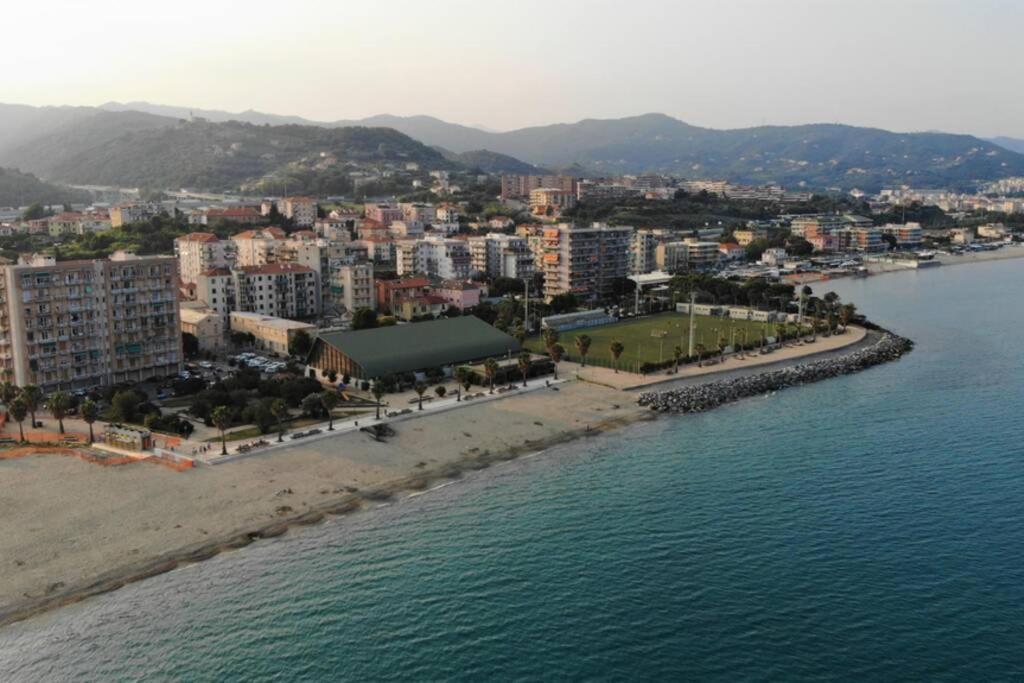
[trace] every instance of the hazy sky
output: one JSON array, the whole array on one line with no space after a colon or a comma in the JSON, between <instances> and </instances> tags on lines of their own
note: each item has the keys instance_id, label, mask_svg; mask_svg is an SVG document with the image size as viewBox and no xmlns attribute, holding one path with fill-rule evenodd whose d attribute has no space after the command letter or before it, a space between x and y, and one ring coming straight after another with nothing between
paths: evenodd
<instances>
[{"instance_id":1,"label":"hazy sky","mask_svg":"<svg viewBox=\"0 0 1024 683\"><path fill-rule=\"evenodd\" d=\"M591 117L613 117L659 111L701 126L734 127L771 123L839 122L904 130L940 130L1024 137L1024 78L1019 34L1024 25L1024 0L517 0L501 3L490 0L305 0L247 1L5 0L0 48L0 102L93 105L132 100L237 111L248 109L327 120L384 113L433 115L449 120L504 129Z\"/></svg>"}]
</instances>

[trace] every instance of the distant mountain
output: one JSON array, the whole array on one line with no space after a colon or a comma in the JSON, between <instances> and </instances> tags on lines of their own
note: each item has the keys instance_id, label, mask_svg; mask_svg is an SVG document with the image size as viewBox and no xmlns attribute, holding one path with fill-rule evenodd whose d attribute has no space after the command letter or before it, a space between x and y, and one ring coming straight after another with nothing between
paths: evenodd
<instances>
[{"instance_id":1,"label":"distant mountain","mask_svg":"<svg viewBox=\"0 0 1024 683\"><path fill-rule=\"evenodd\" d=\"M988 141L999 146L1011 151L1024 154L1024 139L1020 139L1003 136L997 136L999 137L989 138Z\"/></svg>"},{"instance_id":2,"label":"distant mountain","mask_svg":"<svg viewBox=\"0 0 1024 683\"><path fill-rule=\"evenodd\" d=\"M238 179L242 167L226 173L197 167L186 173L184 158L173 163L179 170L166 175L145 168L158 162L137 160L126 171L91 165L90 158L116 159L99 149L115 139L137 134L152 143L150 130L177 129L190 114L221 125L234 120L261 126L296 125L306 129L388 128L431 147L447 149L450 162L494 172L529 172L533 166L590 175L661 172L693 178L720 178L747 183L777 182L792 187L876 190L894 184L971 190L980 183L1010 176L1024 176L1024 143L1001 137L998 144L971 136L940 133L895 133L883 130L831 124L776 126L723 130L697 127L659 113L616 119L594 119L496 133L451 123L433 117L381 115L358 120L319 122L249 111L238 114L132 102L127 104L107 103L103 109L0 106L0 164L29 170L48 178L79 178L88 175L126 178L129 170L142 173L133 185L160 178ZM238 161L236 154L213 164L222 170ZM264 172L271 164L265 160L250 167ZM149 145L145 153L158 156L164 152ZM211 156L208 149L193 162ZM118 159L129 153L122 145Z\"/></svg>"},{"instance_id":3,"label":"distant mountain","mask_svg":"<svg viewBox=\"0 0 1024 683\"><path fill-rule=\"evenodd\" d=\"M164 189L184 187L217 190L236 190L241 184L281 171L304 171L352 162L365 164L419 162L439 169L453 166L436 151L392 129L359 127L327 128L312 126L265 126L236 122L186 121L134 112L100 112L76 126L72 125L51 136L36 140L11 154L16 158L38 158L37 165L52 179L73 183L158 188Z\"/></svg>"},{"instance_id":4,"label":"distant mountain","mask_svg":"<svg viewBox=\"0 0 1024 683\"><path fill-rule=\"evenodd\" d=\"M471 170L478 170L484 173L493 174L520 174L524 175L545 173L545 170L510 156L486 150L476 150L460 153L454 153L439 147L436 147L446 158Z\"/></svg>"},{"instance_id":5,"label":"distant mountain","mask_svg":"<svg viewBox=\"0 0 1024 683\"><path fill-rule=\"evenodd\" d=\"M89 193L42 181L33 175L10 169L0 168L0 206L22 207L38 202L44 204L58 204L89 201Z\"/></svg>"}]
</instances>

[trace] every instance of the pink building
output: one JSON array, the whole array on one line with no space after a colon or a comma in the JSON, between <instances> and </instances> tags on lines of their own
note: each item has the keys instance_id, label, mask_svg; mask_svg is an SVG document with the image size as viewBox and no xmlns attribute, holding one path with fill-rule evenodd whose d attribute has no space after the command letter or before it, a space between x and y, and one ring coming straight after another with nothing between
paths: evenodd
<instances>
[{"instance_id":1,"label":"pink building","mask_svg":"<svg viewBox=\"0 0 1024 683\"><path fill-rule=\"evenodd\" d=\"M386 227L390 225L393 221L401 221L403 217L403 213L401 207L393 204L381 203L367 203L364 205L365 217L368 219L379 223Z\"/></svg>"},{"instance_id":2,"label":"pink building","mask_svg":"<svg viewBox=\"0 0 1024 683\"><path fill-rule=\"evenodd\" d=\"M462 311L479 305L485 293L481 286L472 282L450 281L444 281L430 289L432 294L445 300L449 305Z\"/></svg>"}]
</instances>

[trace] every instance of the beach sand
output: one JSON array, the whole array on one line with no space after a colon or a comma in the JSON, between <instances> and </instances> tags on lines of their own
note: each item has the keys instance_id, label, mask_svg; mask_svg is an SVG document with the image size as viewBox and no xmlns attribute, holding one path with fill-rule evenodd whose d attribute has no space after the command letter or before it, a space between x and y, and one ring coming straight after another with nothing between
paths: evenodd
<instances>
[{"instance_id":1,"label":"beach sand","mask_svg":"<svg viewBox=\"0 0 1024 683\"><path fill-rule=\"evenodd\" d=\"M354 432L277 449L218 466L208 466L180 472L144 462L108 467L65 456L39 455L0 461L0 515L5 533L0 536L0 624L114 588L127 581L173 568L180 558L200 560L224 548L243 546L255 538L281 534L288 524L317 522L325 511L346 512L399 488L424 489L433 480L458 476L461 470L478 469L496 460L542 449L548 445L651 416L636 405L632 395L582 382L569 382L558 387L467 406L395 424L396 435L383 444L362 433Z\"/></svg>"}]
</instances>

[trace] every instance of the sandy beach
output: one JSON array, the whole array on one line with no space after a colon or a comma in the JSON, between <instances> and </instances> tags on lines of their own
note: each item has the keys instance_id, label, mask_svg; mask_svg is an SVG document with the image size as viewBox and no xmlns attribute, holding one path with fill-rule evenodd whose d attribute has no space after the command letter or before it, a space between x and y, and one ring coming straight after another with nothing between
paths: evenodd
<instances>
[{"instance_id":1,"label":"sandy beach","mask_svg":"<svg viewBox=\"0 0 1024 683\"><path fill-rule=\"evenodd\" d=\"M655 417L636 403L636 393L620 388L639 376L619 373L623 385L605 385L596 377L468 405L395 422L395 435L384 444L357 430L303 443L289 444L217 466L204 466L181 472L145 462L107 467L66 456L45 454L0 461L0 510L6 534L0 535L0 560L5 578L0 583L0 625L107 591L136 580L285 532L291 526L317 523L326 515L357 513L403 491L424 489L437 482L554 445ZM759 360L791 362L841 351L865 342L862 330L821 343L790 348ZM760 371L765 363L733 360L719 367L729 374ZM694 368L692 381L707 374Z\"/></svg>"}]
</instances>

